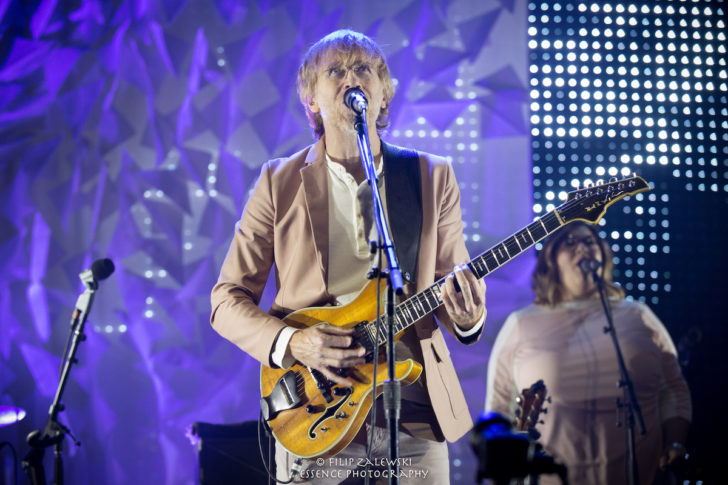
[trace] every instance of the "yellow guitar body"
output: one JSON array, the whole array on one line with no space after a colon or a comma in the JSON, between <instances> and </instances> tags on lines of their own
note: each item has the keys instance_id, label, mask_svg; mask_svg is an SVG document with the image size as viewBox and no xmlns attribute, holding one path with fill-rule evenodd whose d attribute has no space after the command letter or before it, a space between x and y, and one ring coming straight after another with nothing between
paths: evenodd
<instances>
[{"instance_id":1,"label":"yellow guitar body","mask_svg":"<svg viewBox=\"0 0 728 485\"><path fill-rule=\"evenodd\" d=\"M289 369L273 369L265 366L261 367L261 396L269 396L288 372L295 374L295 392L291 386L281 395L296 393L301 400L293 408L281 411L267 421L276 440L290 452L304 458L333 456L345 448L358 433L372 405L373 363L368 363L345 370L345 374L354 384L351 389L336 384L322 391L317 384L327 380L313 373L305 366L296 364ZM350 328L363 321L373 321L376 317L376 280L367 284L354 301L344 306L307 308L288 315L283 321L294 327L305 328L325 322L338 327ZM396 378L403 385L413 384L422 374L422 365L411 359L395 363ZM378 397L382 392L381 384L388 378L385 359L382 354L379 358L376 380Z\"/></svg>"}]
</instances>

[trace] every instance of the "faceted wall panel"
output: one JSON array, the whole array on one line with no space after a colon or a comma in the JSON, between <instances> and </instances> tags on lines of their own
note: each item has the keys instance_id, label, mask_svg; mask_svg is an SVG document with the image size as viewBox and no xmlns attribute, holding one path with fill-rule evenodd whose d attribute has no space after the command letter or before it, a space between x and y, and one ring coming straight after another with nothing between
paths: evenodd
<instances>
[{"instance_id":1,"label":"faceted wall panel","mask_svg":"<svg viewBox=\"0 0 728 485\"><path fill-rule=\"evenodd\" d=\"M265 160L293 153L313 141L294 87L296 69L307 46L334 29L348 27L370 34L385 48L397 84L388 141L449 156L461 183L467 242L472 253L481 252L530 221L532 204L527 107L526 3L514 0L374 1L367 2L319 1L52 1L0 3L0 272L0 404L21 407L29 413L23 421L0 429L0 441L9 440L22 456L29 450L23 439L31 430L43 427L58 381L58 371L76 298L83 289L77 275L99 258L112 258L117 271L101 283L86 328L87 340L81 344L64 396L61 418L83 446L66 441L65 462L67 483L195 483L196 451L185 434L194 421L233 423L257 418L259 364L217 335L209 326L209 295L250 188ZM483 341L469 348L451 346L474 416L482 407L489 347L505 314L531 300L527 282L533 260L525 256L488 278L489 324ZM474 475L472 455L464 439L451 448L454 481ZM52 476L50 452L45 467Z\"/></svg>"}]
</instances>

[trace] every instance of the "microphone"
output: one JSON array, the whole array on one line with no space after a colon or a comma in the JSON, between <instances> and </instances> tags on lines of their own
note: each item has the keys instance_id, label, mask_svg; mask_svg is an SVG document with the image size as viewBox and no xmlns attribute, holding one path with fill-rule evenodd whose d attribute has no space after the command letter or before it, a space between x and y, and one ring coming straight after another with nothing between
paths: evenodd
<instances>
[{"instance_id":1,"label":"microphone","mask_svg":"<svg viewBox=\"0 0 728 485\"><path fill-rule=\"evenodd\" d=\"M106 258L104 259L96 260L91 267L91 271L95 280L99 281L103 280L107 278L114 272L115 268L113 263L110 259Z\"/></svg>"},{"instance_id":2,"label":"microphone","mask_svg":"<svg viewBox=\"0 0 728 485\"><path fill-rule=\"evenodd\" d=\"M343 100L345 105L357 114L360 115L367 109L368 103L367 99L361 89L357 87L353 87L346 90L344 94L344 98Z\"/></svg>"},{"instance_id":3,"label":"microphone","mask_svg":"<svg viewBox=\"0 0 728 485\"><path fill-rule=\"evenodd\" d=\"M586 258L581 260L578 264L580 268L583 273L588 274L594 273L602 266L601 262L595 259L590 258Z\"/></svg>"},{"instance_id":4,"label":"microphone","mask_svg":"<svg viewBox=\"0 0 728 485\"><path fill-rule=\"evenodd\" d=\"M85 270L79 274L79 278L84 282L97 282L106 279L114 272L115 268L113 263L109 258L95 260L90 269Z\"/></svg>"}]
</instances>

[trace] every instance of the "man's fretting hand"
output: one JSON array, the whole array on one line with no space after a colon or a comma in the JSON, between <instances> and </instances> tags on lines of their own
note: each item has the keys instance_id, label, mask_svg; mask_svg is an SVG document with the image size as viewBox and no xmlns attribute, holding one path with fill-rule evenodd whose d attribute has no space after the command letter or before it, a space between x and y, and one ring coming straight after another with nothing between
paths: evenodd
<instances>
[{"instance_id":1,"label":"man's fretting hand","mask_svg":"<svg viewBox=\"0 0 728 485\"><path fill-rule=\"evenodd\" d=\"M448 276L442 288L442 299L449 317L463 330L467 330L473 327L482 317L485 311L485 283L475 277L466 264L460 264L454 268L453 273ZM454 283L456 279L461 290L457 293Z\"/></svg>"}]
</instances>

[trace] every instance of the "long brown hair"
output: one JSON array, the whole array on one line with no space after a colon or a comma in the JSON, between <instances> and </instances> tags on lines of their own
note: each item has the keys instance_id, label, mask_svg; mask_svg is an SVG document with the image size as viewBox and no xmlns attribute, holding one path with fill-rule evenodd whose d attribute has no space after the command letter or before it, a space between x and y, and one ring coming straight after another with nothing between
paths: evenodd
<instances>
[{"instance_id":1,"label":"long brown hair","mask_svg":"<svg viewBox=\"0 0 728 485\"><path fill-rule=\"evenodd\" d=\"M612 254L607 242L599 236L597 229L592 225L580 221L576 221L561 229L543 242L543 248L538 253L536 267L532 275L532 288L535 294L535 303L547 306L554 306L564 301L563 286L560 277L556 259L558 249L571 232L580 227L586 227L592 234L600 249L602 258L602 272L608 297L624 298L625 294L621 287L613 283L613 263Z\"/></svg>"}]
</instances>

